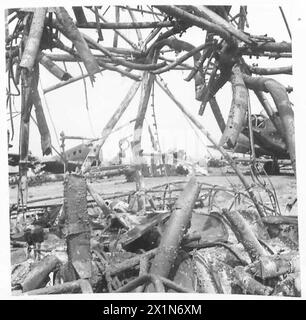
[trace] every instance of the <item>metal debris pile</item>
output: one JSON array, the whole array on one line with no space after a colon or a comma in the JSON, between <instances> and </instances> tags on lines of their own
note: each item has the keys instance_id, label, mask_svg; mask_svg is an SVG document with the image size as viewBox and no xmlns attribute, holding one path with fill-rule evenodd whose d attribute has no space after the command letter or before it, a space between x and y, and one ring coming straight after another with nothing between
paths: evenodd
<instances>
[{"instance_id":1,"label":"metal debris pile","mask_svg":"<svg viewBox=\"0 0 306 320\"><path fill-rule=\"evenodd\" d=\"M140 211L138 206L139 196L136 191L123 194L104 195L106 201L95 190L93 186L80 176L70 174L64 178L64 204L45 208L40 213L37 208L27 214L27 223L22 232L16 232L19 226L17 217L12 213L12 286L13 294L31 295L73 293L135 292L186 292L294 296L300 296L300 271L298 247L298 223L296 216L276 215L271 209L266 216L261 217L249 200L248 194L240 190L198 183L194 176L187 183L179 181L147 189L145 210ZM235 204L227 205L234 200Z\"/></svg>"}]
</instances>

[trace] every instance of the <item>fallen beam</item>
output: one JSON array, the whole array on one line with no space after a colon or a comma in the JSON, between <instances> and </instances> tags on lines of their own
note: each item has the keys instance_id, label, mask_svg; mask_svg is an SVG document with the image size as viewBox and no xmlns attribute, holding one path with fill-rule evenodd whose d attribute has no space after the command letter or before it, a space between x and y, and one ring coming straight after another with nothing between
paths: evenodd
<instances>
[{"instance_id":1,"label":"fallen beam","mask_svg":"<svg viewBox=\"0 0 306 320\"><path fill-rule=\"evenodd\" d=\"M183 191L176 202L174 211L171 215L166 228L162 236L160 244L150 269L150 273L167 278L173 266L178 253L179 248L184 235L189 226L193 208L200 192L200 186L195 177L192 177L186 185Z\"/></svg>"},{"instance_id":2,"label":"fallen beam","mask_svg":"<svg viewBox=\"0 0 306 320\"><path fill-rule=\"evenodd\" d=\"M29 291L24 295L41 295L58 294L79 293L88 294L93 292L90 282L87 280L82 279L74 281L68 282L62 284L56 285L34 290Z\"/></svg>"},{"instance_id":3,"label":"fallen beam","mask_svg":"<svg viewBox=\"0 0 306 320\"><path fill-rule=\"evenodd\" d=\"M134 268L140 264L140 260L144 259L148 259L149 260L153 258L156 253L157 249L153 249L143 254L139 255L124 261L116 265L111 266L106 269L105 273L107 273L111 276L115 276L120 274L130 269Z\"/></svg>"},{"instance_id":4,"label":"fallen beam","mask_svg":"<svg viewBox=\"0 0 306 320\"><path fill-rule=\"evenodd\" d=\"M244 292L248 294L259 295L270 295L273 291L272 287L265 286L253 278L250 274L245 271L244 267L239 266L234 269L234 276L237 280L237 284L242 288Z\"/></svg>"},{"instance_id":5,"label":"fallen beam","mask_svg":"<svg viewBox=\"0 0 306 320\"><path fill-rule=\"evenodd\" d=\"M110 209L106 204L102 197L94 190L93 186L87 183L87 189L92 197L101 209L105 217L109 216L111 214L111 210Z\"/></svg>"},{"instance_id":6,"label":"fallen beam","mask_svg":"<svg viewBox=\"0 0 306 320\"><path fill-rule=\"evenodd\" d=\"M233 231L236 236L237 240L242 244L249 255L252 261L254 261L263 256L268 255L257 239L255 235L250 227L242 216L238 211L230 211L223 209L223 213L226 217L230 223Z\"/></svg>"},{"instance_id":7,"label":"fallen beam","mask_svg":"<svg viewBox=\"0 0 306 320\"><path fill-rule=\"evenodd\" d=\"M60 261L57 257L52 255L48 255L35 266L26 277L22 284L21 284L23 292L25 292L40 288L46 285L46 284L49 280L48 275L60 265Z\"/></svg>"},{"instance_id":8,"label":"fallen beam","mask_svg":"<svg viewBox=\"0 0 306 320\"><path fill-rule=\"evenodd\" d=\"M40 51L37 58L40 64L44 66L47 70L57 78L62 81L65 81L70 79L71 77L71 75L67 72L63 70L51 60L51 59L41 52Z\"/></svg>"},{"instance_id":9,"label":"fallen beam","mask_svg":"<svg viewBox=\"0 0 306 320\"><path fill-rule=\"evenodd\" d=\"M145 274L131 281L122 287L115 291L115 293L126 292L130 292L134 290L138 287L148 283L152 283L154 286L156 292L165 292L163 285L160 279L155 275L149 274Z\"/></svg>"},{"instance_id":10,"label":"fallen beam","mask_svg":"<svg viewBox=\"0 0 306 320\"><path fill-rule=\"evenodd\" d=\"M297 216L285 216L281 215L283 216L269 216L262 218L263 223L268 224L266 225L272 224L270 225L289 224L298 225L298 220Z\"/></svg>"}]
</instances>

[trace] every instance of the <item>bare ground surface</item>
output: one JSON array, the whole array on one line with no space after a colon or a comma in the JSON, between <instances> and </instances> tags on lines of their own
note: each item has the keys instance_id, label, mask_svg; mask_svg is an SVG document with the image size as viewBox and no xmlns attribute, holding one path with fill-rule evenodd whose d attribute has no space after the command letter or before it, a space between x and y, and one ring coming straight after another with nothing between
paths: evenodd
<instances>
[{"instance_id":1,"label":"bare ground surface","mask_svg":"<svg viewBox=\"0 0 306 320\"><path fill-rule=\"evenodd\" d=\"M41 184L43 185L29 187L29 203L41 204L44 203L58 203L63 194L63 182L59 181L57 182L52 182ZM296 180L294 176L290 175L283 175L279 176L270 176L270 180L276 192L279 204L282 214L287 214L285 211L286 205L295 199L296 195ZM135 183L131 182L126 182L124 177L116 177L116 178L97 180L93 180L92 182L96 190L107 199L107 195L114 193L121 193L133 191L135 190ZM200 183L216 185L231 188L233 185L243 190L238 176L230 175L211 174L210 176L199 176L197 178ZM183 176L174 176L170 177L163 177L145 178L145 185L147 189L170 182L183 181L188 181L189 177ZM218 203L222 206L223 203L225 207L231 199L231 196L221 192L218 196ZM255 189L257 196L262 198L265 203L269 204L269 196L263 189L256 187ZM17 195L17 187L10 188L10 204L16 203ZM290 213L291 214L297 215L297 207L295 204ZM47 201L45 200L39 202L34 201L37 199L50 198L55 198ZM251 185L252 181L250 176L247 176L247 180ZM270 186L269 190L273 190Z\"/></svg>"}]
</instances>

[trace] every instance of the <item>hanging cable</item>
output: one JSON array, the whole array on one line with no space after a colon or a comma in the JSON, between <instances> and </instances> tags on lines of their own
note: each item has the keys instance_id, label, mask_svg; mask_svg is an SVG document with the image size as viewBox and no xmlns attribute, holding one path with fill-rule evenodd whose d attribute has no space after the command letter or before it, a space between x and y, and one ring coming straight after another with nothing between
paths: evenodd
<instances>
[{"instance_id":1,"label":"hanging cable","mask_svg":"<svg viewBox=\"0 0 306 320\"><path fill-rule=\"evenodd\" d=\"M11 121L15 118L21 115L21 112L19 112L15 113L15 114L11 116L9 112L10 118L6 120L8 121ZM10 139L11 141L13 140L11 139Z\"/></svg>"},{"instance_id":2,"label":"hanging cable","mask_svg":"<svg viewBox=\"0 0 306 320\"><path fill-rule=\"evenodd\" d=\"M10 118L11 128L12 133L11 140L12 142L14 135L14 126L12 112L11 94L10 89L10 70L8 73L8 85L7 94L6 105L9 109Z\"/></svg>"},{"instance_id":3,"label":"hanging cable","mask_svg":"<svg viewBox=\"0 0 306 320\"><path fill-rule=\"evenodd\" d=\"M248 119L249 135L251 151L250 159L251 161L251 169L250 171L253 182L265 190L269 197L271 204L276 215L280 213L280 209L278 201L276 192L272 183L270 179L268 178L269 185L271 186L272 190L272 191L267 187L267 183L264 180L260 173L260 171L258 167L258 163L256 162L256 158L254 141L254 137L252 128L251 107L250 101L250 97L248 94L248 107L247 111ZM266 177L269 177L268 176L263 168ZM263 206L263 210L265 211L265 209Z\"/></svg>"},{"instance_id":4,"label":"hanging cable","mask_svg":"<svg viewBox=\"0 0 306 320\"><path fill-rule=\"evenodd\" d=\"M156 138L157 150L159 152L161 152L160 142L159 137L157 123L155 109L155 90L154 83L153 81L152 87L151 100L152 114L153 120L154 134Z\"/></svg>"},{"instance_id":5,"label":"hanging cable","mask_svg":"<svg viewBox=\"0 0 306 320\"><path fill-rule=\"evenodd\" d=\"M292 38L290 28L288 23L284 12L281 6L279 6L280 11L282 16L288 32L290 38L292 41Z\"/></svg>"},{"instance_id":6,"label":"hanging cable","mask_svg":"<svg viewBox=\"0 0 306 320\"><path fill-rule=\"evenodd\" d=\"M80 62L77 61L77 63L80 69L82 75L82 79L84 87L85 97L85 104L87 111L89 108L88 103L88 99L87 88L86 81L84 77L84 73L81 65Z\"/></svg>"},{"instance_id":7,"label":"hanging cable","mask_svg":"<svg viewBox=\"0 0 306 320\"><path fill-rule=\"evenodd\" d=\"M12 100L11 102L12 96L20 96L20 91L17 85L14 77L13 68L13 58L10 56L8 63L8 83L7 96L6 105L9 109L10 116L11 130L12 131L11 140L12 141L14 137L14 126L12 112ZM12 93L11 90L11 80L12 80L17 93ZM12 40L10 43L10 51L12 51Z\"/></svg>"},{"instance_id":8,"label":"hanging cable","mask_svg":"<svg viewBox=\"0 0 306 320\"><path fill-rule=\"evenodd\" d=\"M156 150L159 155L160 155L163 167L164 167L164 171L165 177L168 177L167 171L166 164L163 160L163 154L160 146L160 142L158 133L156 116L155 109L155 98L154 85L154 81L152 85L151 96L151 103L152 111L153 125L154 129L155 127L154 134L152 134L152 143L153 149L154 149ZM144 119L150 131L150 127L146 119L146 118ZM154 147L155 144L156 148L155 149Z\"/></svg>"},{"instance_id":9,"label":"hanging cable","mask_svg":"<svg viewBox=\"0 0 306 320\"><path fill-rule=\"evenodd\" d=\"M106 10L103 12L102 16L104 16L110 8L110 6L108 6Z\"/></svg>"}]
</instances>

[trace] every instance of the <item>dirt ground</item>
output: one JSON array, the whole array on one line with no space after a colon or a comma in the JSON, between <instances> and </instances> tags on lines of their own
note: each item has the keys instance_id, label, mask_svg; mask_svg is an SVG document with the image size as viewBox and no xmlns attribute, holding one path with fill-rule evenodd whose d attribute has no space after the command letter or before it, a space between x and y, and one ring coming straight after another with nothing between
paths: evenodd
<instances>
[{"instance_id":1,"label":"dirt ground","mask_svg":"<svg viewBox=\"0 0 306 320\"><path fill-rule=\"evenodd\" d=\"M58 203L63 194L63 181L59 182L51 182L36 186L29 187L29 204L32 203L36 205L44 203L45 204ZM287 204L296 198L296 180L294 176L290 175L281 175L279 176L271 176L270 179L276 192L280 208L282 214L288 214L285 209ZM135 183L125 181L125 177L115 177L115 178L92 181L93 185L98 192L107 199L107 195L119 192L127 192L135 190ZM237 176L231 175L225 175L214 173L207 176L199 176L197 178L200 183L204 183L227 187L236 186L242 190L243 190L240 181ZM182 176L175 176L171 177L163 177L145 178L145 185L147 189L170 182L183 181L187 181L190 177ZM269 203L269 198L266 192L261 189L255 188L255 193L262 198L264 202ZM16 203L17 195L17 186L10 188L10 204ZM224 199L224 205L229 196L223 193L219 195L219 202L222 206L222 202ZM297 204L291 210L290 214L297 215ZM53 198L53 200L45 200L38 202L35 200L49 198ZM252 183L251 177L247 175L247 180Z\"/></svg>"}]
</instances>

